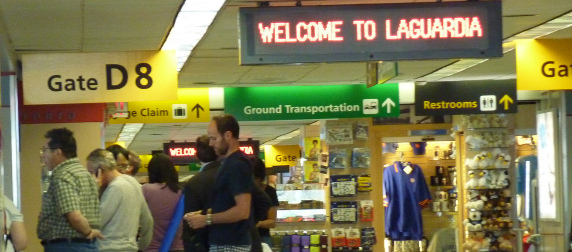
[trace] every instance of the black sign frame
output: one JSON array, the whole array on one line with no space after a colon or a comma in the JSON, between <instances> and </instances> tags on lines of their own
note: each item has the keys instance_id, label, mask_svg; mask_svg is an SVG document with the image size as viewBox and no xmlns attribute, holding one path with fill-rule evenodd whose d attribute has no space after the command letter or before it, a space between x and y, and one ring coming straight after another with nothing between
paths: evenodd
<instances>
[{"instance_id":1,"label":"black sign frame","mask_svg":"<svg viewBox=\"0 0 572 252\"><path fill-rule=\"evenodd\" d=\"M382 4L320 6L239 8L240 65L249 65L332 62L383 61L458 58L490 58L502 56L502 3L498 0L491 1L475 1L432 3ZM478 16L482 24L483 37L467 39L450 38L431 40L401 39L389 42L385 27L394 27L402 19L411 20L415 19L426 20L442 17L473 17ZM301 22L309 23L313 21L326 23L333 20L343 21L342 26L330 26L340 28L338 35L345 40L313 43L307 41L276 44L272 43L264 44L261 36L255 36L260 30L258 24L268 25L275 22L287 23L288 30L285 25L279 27L284 30L283 37L287 30L290 41L298 34L297 27ZM356 34L359 24L353 24L357 20L371 20L376 23L375 29L380 38L369 41L358 40ZM392 25L387 26L387 19L393 20ZM361 23L363 30L365 36L365 24ZM329 37L336 39L335 35Z\"/></svg>"},{"instance_id":2,"label":"black sign frame","mask_svg":"<svg viewBox=\"0 0 572 252\"><path fill-rule=\"evenodd\" d=\"M177 156L171 155L170 148L180 148L185 149L192 148L196 148L196 142L170 142L168 143L163 143L163 153L170 157L175 165L187 165L191 163L198 163L199 161L196 155L190 156L185 155ZM252 149L252 154L247 154L248 158L259 157L260 149L260 144L258 140L254 140L250 141L239 141L241 147L248 147Z\"/></svg>"},{"instance_id":3,"label":"black sign frame","mask_svg":"<svg viewBox=\"0 0 572 252\"><path fill-rule=\"evenodd\" d=\"M471 114L517 113L517 97L516 80L489 80L467 81L445 82L428 82L422 85L415 85L415 116L422 116L458 115ZM493 99L496 109L492 110L481 110L488 106L487 101L490 106ZM486 98L491 96L490 100Z\"/></svg>"}]
</instances>

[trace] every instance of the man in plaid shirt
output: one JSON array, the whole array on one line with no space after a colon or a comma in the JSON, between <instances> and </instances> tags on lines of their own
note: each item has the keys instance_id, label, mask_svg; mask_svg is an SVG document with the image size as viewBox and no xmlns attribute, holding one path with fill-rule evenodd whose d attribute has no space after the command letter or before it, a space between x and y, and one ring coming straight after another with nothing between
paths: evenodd
<instances>
[{"instance_id":1,"label":"man in plaid shirt","mask_svg":"<svg viewBox=\"0 0 572 252\"><path fill-rule=\"evenodd\" d=\"M66 128L58 128L48 131L45 136L46 142L41 151L42 160L45 166L52 172L49 189L42 197L42 207L37 228L37 233L46 252L67 251L96 251L95 238L103 238L100 231L100 215L98 195L98 186L96 181L84 166L78 162L76 142L72 132Z\"/></svg>"}]
</instances>

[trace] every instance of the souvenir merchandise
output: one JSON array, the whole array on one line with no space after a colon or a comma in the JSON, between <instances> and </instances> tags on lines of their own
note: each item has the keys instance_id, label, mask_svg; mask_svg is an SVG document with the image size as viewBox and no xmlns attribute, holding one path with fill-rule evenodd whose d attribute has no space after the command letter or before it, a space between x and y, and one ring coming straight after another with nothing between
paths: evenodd
<instances>
[{"instance_id":1,"label":"souvenir merchandise","mask_svg":"<svg viewBox=\"0 0 572 252\"><path fill-rule=\"evenodd\" d=\"M313 137L311 138L304 138L304 153L307 160L317 160L321 152L321 147L320 138L318 137Z\"/></svg>"},{"instance_id":2,"label":"souvenir merchandise","mask_svg":"<svg viewBox=\"0 0 572 252\"><path fill-rule=\"evenodd\" d=\"M426 151L427 142L411 142L410 144L413 149L414 156L415 155L425 155Z\"/></svg>"},{"instance_id":3,"label":"souvenir merchandise","mask_svg":"<svg viewBox=\"0 0 572 252\"><path fill-rule=\"evenodd\" d=\"M325 153L321 153L318 161L320 169L320 173L325 174L329 173L328 172L329 160L329 154Z\"/></svg>"},{"instance_id":4,"label":"souvenir merchandise","mask_svg":"<svg viewBox=\"0 0 572 252\"><path fill-rule=\"evenodd\" d=\"M291 234L291 240L292 246L300 246L301 244L301 236L297 234L293 234L292 236Z\"/></svg>"},{"instance_id":5,"label":"souvenir merchandise","mask_svg":"<svg viewBox=\"0 0 572 252\"><path fill-rule=\"evenodd\" d=\"M345 230L342 228L331 229L332 233L332 247L341 247L346 246L346 239Z\"/></svg>"},{"instance_id":6,"label":"souvenir merchandise","mask_svg":"<svg viewBox=\"0 0 572 252\"><path fill-rule=\"evenodd\" d=\"M331 195L334 197L341 197L352 196L356 195L357 191L357 176L353 175L330 175L330 181Z\"/></svg>"},{"instance_id":7,"label":"souvenir merchandise","mask_svg":"<svg viewBox=\"0 0 572 252\"><path fill-rule=\"evenodd\" d=\"M397 162L385 168L383 174L383 186L385 213L385 228L386 236L393 240L422 240L423 232L423 223L421 215L421 208L427 206L431 199L431 194L425 181L425 177L420 167L414 164L407 162Z\"/></svg>"},{"instance_id":8,"label":"souvenir merchandise","mask_svg":"<svg viewBox=\"0 0 572 252\"><path fill-rule=\"evenodd\" d=\"M362 174L364 175L359 175L357 181L358 184L357 187L358 192L368 192L372 190L372 185L371 176L368 174Z\"/></svg>"},{"instance_id":9,"label":"souvenir merchandise","mask_svg":"<svg viewBox=\"0 0 572 252\"><path fill-rule=\"evenodd\" d=\"M350 124L341 124L337 125L328 125L326 130L327 144L329 145L352 144L353 142L353 136L352 125Z\"/></svg>"},{"instance_id":10,"label":"souvenir merchandise","mask_svg":"<svg viewBox=\"0 0 572 252\"><path fill-rule=\"evenodd\" d=\"M313 234L311 235L310 236L310 244L313 245L320 245L320 235L318 234Z\"/></svg>"},{"instance_id":11,"label":"souvenir merchandise","mask_svg":"<svg viewBox=\"0 0 572 252\"><path fill-rule=\"evenodd\" d=\"M304 178L303 173L303 167L301 166L293 166L291 167L290 168L290 178L287 182L287 184L292 184L296 186L296 189L301 189Z\"/></svg>"},{"instance_id":12,"label":"souvenir merchandise","mask_svg":"<svg viewBox=\"0 0 572 252\"><path fill-rule=\"evenodd\" d=\"M367 123L363 122L358 122L355 127L354 130L354 135L355 139L360 140L367 140L368 138L368 127Z\"/></svg>"},{"instance_id":13,"label":"souvenir merchandise","mask_svg":"<svg viewBox=\"0 0 572 252\"><path fill-rule=\"evenodd\" d=\"M331 223L353 223L357 222L357 202L353 201L347 202L331 202Z\"/></svg>"},{"instance_id":14,"label":"souvenir merchandise","mask_svg":"<svg viewBox=\"0 0 572 252\"><path fill-rule=\"evenodd\" d=\"M332 168L338 169L342 169L347 167L348 159L347 150L345 149L331 149L329 153L329 167Z\"/></svg>"},{"instance_id":15,"label":"souvenir merchandise","mask_svg":"<svg viewBox=\"0 0 572 252\"><path fill-rule=\"evenodd\" d=\"M315 231L278 231L271 236L273 244L272 251L289 252L313 252L311 251L318 252L323 248L328 249L327 241L330 237L324 233L320 235ZM325 245L322 245L321 240L325 238ZM344 236L345 239L345 233Z\"/></svg>"},{"instance_id":16,"label":"souvenir merchandise","mask_svg":"<svg viewBox=\"0 0 572 252\"><path fill-rule=\"evenodd\" d=\"M369 168L370 166L370 152L369 148L353 148L352 153L352 158L351 167L354 168Z\"/></svg>"},{"instance_id":17,"label":"souvenir merchandise","mask_svg":"<svg viewBox=\"0 0 572 252\"><path fill-rule=\"evenodd\" d=\"M398 148L398 143L382 143L382 154L385 154L390 153L395 154Z\"/></svg>"},{"instance_id":18,"label":"souvenir merchandise","mask_svg":"<svg viewBox=\"0 0 572 252\"><path fill-rule=\"evenodd\" d=\"M360 203L360 221L366 222L370 222L373 221L373 216L374 218L373 211L373 200L361 200Z\"/></svg>"},{"instance_id":19,"label":"souvenir merchandise","mask_svg":"<svg viewBox=\"0 0 572 252\"><path fill-rule=\"evenodd\" d=\"M282 241L282 235L276 234L278 233L273 233L271 236L271 240L273 245L273 249L276 250L280 250Z\"/></svg>"},{"instance_id":20,"label":"souvenir merchandise","mask_svg":"<svg viewBox=\"0 0 572 252\"><path fill-rule=\"evenodd\" d=\"M495 114L471 115L463 116L461 120L465 129L464 133L466 146L464 164L466 172L466 180L465 185L467 201L463 207L467 217L463 222L465 229L464 241L462 245L464 251L513 251L515 239L511 230L514 226L513 219L509 216L512 211L512 200L510 172L512 171L512 157L514 141L513 130L508 128L508 116ZM449 197L461 197L456 192L449 192Z\"/></svg>"},{"instance_id":21,"label":"souvenir merchandise","mask_svg":"<svg viewBox=\"0 0 572 252\"><path fill-rule=\"evenodd\" d=\"M347 229L346 230L346 242L348 247L360 247L361 245L361 243L360 230L356 228L349 228Z\"/></svg>"},{"instance_id":22,"label":"souvenir merchandise","mask_svg":"<svg viewBox=\"0 0 572 252\"><path fill-rule=\"evenodd\" d=\"M291 247L292 241L291 236L289 235L284 235L283 237L282 235L281 247L281 251L290 251L292 246Z\"/></svg>"},{"instance_id":23,"label":"souvenir merchandise","mask_svg":"<svg viewBox=\"0 0 572 252\"><path fill-rule=\"evenodd\" d=\"M308 161L304 162L304 173L305 183L315 183L319 182L320 178L320 171L319 166L317 161Z\"/></svg>"},{"instance_id":24,"label":"souvenir merchandise","mask_svg":"<svg viewBox=\"0 0 572 252\"><path fill-rule=\"evenodd\" d=\"M361 228L361 235L362 247L369 248L377 243L377 237L376 239L375 229L372 227Z\"/></svg>"}]
</instances>

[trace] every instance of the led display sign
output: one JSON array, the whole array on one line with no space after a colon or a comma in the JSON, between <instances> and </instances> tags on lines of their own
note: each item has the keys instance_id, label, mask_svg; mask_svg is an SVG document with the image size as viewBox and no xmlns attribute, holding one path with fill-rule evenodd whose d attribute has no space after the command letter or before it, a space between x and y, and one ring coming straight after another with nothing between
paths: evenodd
<instances>
[{"instance_id":1,"label":"led display sign","mask_svg":"<svg viewBox=\"0 0 572 252\"><path fill-rule=\"evenodd\" d=\"M427 59L450 58L486 58L502 56L502 21L500 1L468 1L464 2L392 4L333 6L240 8L240 64L245 65L318 62Z\"/></svg>"},{"instance_id":2,"label":"led display sign","mask_svg":"<svg viewBox=\"0 0 572 252\"><path fill-rule=\"evenodd\" d=\"M163 143L163 152L171 158L173 162L177 165L186 165L191 163L195 163L199 162L196 153L196 143L185 142L181 143ZM244 152L248 157L258 157L259 153L259 141L240 141L240 150Z\"/></svg>"}]
</instances>

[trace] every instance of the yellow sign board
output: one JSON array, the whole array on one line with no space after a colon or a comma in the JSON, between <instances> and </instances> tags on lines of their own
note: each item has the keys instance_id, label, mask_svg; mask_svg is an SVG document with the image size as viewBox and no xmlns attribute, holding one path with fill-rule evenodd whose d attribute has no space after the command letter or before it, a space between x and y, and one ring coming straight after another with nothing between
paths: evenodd
<instances>
[{"instance_id":1,"label":"yellow sign board","mask_svg":"<svg viewBox=\"0 0 572 252\"><path fill-rule=\"evenodd\" d=\"M298 165L298 163L300 156L300 147L297 145L279 145L273 146L265 145L265 161L266 167L279 166L283 165L294 166Z\"/></svg>"},{"instance_id":2,"label":"yellow sign board","mask_svg":"<svg viewBox=\"0 0 572 252\"><path fill-rule=\"evenodd\" d=\"M175 101L134 102L129 102L127 117L123 117L111 118L108 123L113 124L138 123L168 123L191 122L210 122L210 114L209 95L208 88L186 88L177 90L179 99Z\"/></svg>"},{"instance_id":3,"label":"yellow sign board","mask_svg":"<svg viewBox=\"0 0 572 252\"><path fill-rule=\"evenodd\" d=\"M570 64L572 61L572 39L539 39L535 40L527 40L517 41L516 52L516 58L517 90L565 90L572 89L572 68Z\"/></svg>"},{"instance_id":4,"label":"yellow sign board","mask_svg":"<svg viewBox=\"0 0 572 252\"><path fill-rule=\"evenodd\" d=\"M152 159L153 155L146 154L148 155L139 155L139 156L141 160L141 166L139 170L138 169L138 173L147 173L150 160ZM178 171L180 170L180 166L175 166L175 170Z\"/></svg>"},{"instance_id":5,"label":"yellow sign board","mask_svg":"<svg viewBox=\"0 0 572 252\"><path fill-rule=\"evenodd\" d=\"M175 51L138 51L133 52L79 53L60 53L26 54L22 56L23 66L23 82L24 104L28 105L49 104L94 103L166 100L177 100L178 81Z\"/></svg>"}]
</instances>

